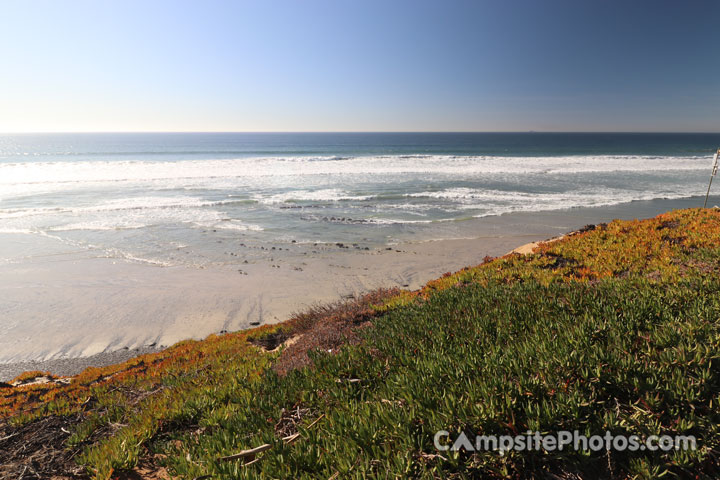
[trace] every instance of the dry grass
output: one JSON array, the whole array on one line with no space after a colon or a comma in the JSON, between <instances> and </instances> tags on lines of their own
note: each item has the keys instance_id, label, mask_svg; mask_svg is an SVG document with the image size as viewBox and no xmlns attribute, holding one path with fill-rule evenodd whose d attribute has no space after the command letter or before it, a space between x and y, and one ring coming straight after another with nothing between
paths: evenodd
<instances>
[{"instance_id":1,"label":"dry grass","mask_svg":"<svg viewBox=\"0 0 720 480\"><path fill-rule=\"evenodd\" d=\"M88 478L84 469L77 464L74 459L81 449L69 449L65 447L65 441L76 424L82 420L80 415L63 417L54 415L35 420L26 424L15 426L5 423L0 426L0 478L7 479L44 479L54 476L55 480ZM56 476L62 472L62 477Z\"/></svg>"},{"instance_id":2,"label":"dry grass","mask_svg":"<svg viewBox=\"0 0 720 480\"><path fill-rule=\"evenodd\" d=\"M311 361L308 352L315 350L334 351L346 344L356 344L359 340L358 332L369 325L371 320L377 313L376 306L381 305L401 292L397 289L380 289L357 298L328 305L318 305L302 313L294 315L287 325L292 334L301 336L296 342L286 347L273 365L273 369L280 375L286 375L289 371L309 365Z\"/></svg>"}]
</instances>

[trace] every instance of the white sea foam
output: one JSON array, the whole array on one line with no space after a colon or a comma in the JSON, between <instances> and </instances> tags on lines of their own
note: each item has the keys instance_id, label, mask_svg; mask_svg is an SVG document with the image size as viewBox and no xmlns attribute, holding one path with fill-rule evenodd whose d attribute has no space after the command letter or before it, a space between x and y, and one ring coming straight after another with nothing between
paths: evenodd
<instances>
[{"instance_id":1,"label":"white sea foam","mask_svg":"<svg viewBox=\"0 0 720 480\"><path fill-rule=\"evenodd\" d=\"M46 231L51 232L57 232L80 231L84 230L93 231L131 230L144 228L148 226L148 224L123 220L119 221L107 220L90 220L90 221L71 223L61 225L47 228Z\"/></svg>"},{"instance_id":2,"label":"white sea foam","mask_svg":"<svg viewBox=\"0 0 720 480\"><path fill-rule=\"evenodd\" d=\"M70 210L74 213L95 212L102 212L120 210L146 209L177 208L199 207L219 205L224 202L217 202L205 201L197 197L177 196L168 197L152 196L137 196L117 199L103 202L97 205L83 208L74 208Z\"/></svg>"},{"instance_id":3,"label":"white sea foam","mask_svg":"<svg viewBox=\"0 0 720 480\"><path fill-rule=\"evenodd\" d=\"M610 155L552 157L502 157L480 156L405 155L401 156L375 156L344 158L331 157L323 158L292 157L248 158L225 160L191 160L172 162L144 161L107 161L8 163L0 164L0 198L4 199L31 194L56 192L71 189L105 187L109 184L150 185L155 188L222 188L234 185L266 183L265 177L270 177L272 185L278 177L331 176L377 176L399 174L432 174L472 176L498 174L542 174L567 175L583 173L699 171L707 170L707 157L614 156Z\"/></svg>"},{"instance_id":4,"label":"white sea foam","mask_svg":"<svg viewBox=\"0 0 720 480\"><path fill-rule=\"evenodd\" d=\"M201 227L206 228L242 231L253 231L257 232L265 230L261 226L253 224L248 224L235 219L224 218L219 221L204 222L200 221L194 221L193 223Z\"/></svg>"},{"instance_id":5,"label":"white sea foam","mask_svg":"<svg viewBox=\"0 0 720 480\"><path fill-rule=\"evenodd\" d=\"M513 198L523 195L519 192L511 192L495 190L485 190L473 189L465 187L456 187L437 191L429 191L412 193L406 194L407 197L422 198L447 199L455 200L462 199L468 199L489 198L494 194L496 198L509 197Z\"/></svg>"},{"instance_id":6,"label":"white sea foam","mask_svg":"<svg viewBox=\"0 0 720 480\"><path fill-rule=\"evenodd\" d=\"M228 218L225 213L209 207L222 205L224 202L207 202L191 198L171 198L139 197L103 202L94 206L61 209L55 208L33 208L24 210L0 211L0 233L66 232L79 230L102 231L137 229L167 224L194 224L207 228L218 228L242 230L261 230L260 226L242 224L239 220Z\"/></svg>"},{"instance_id":7,"label":"white sea foam","mask_svg":"<svg viewBox=\"0 0 720 480\"><path fill-rule=\"evenodd\" d=\"M563 192L529 192L507 191L488 189L473 189L464 187L452 188L436 191L430 191L406 194L407 197L446 200L442 208L452 211L467 211L478 210L482 212L473 216L480 217L515 212L531 212L556 210L574 207L591 207L608 206L643 200L688 198L688 193L679 186L671 185L670 188L661 189L652 192L636 191L608 188L590 188L582 190Z\"/></svg>"},{"instance_id":8,"label":"white sea foam","mask_svg":"<svg viewBox=\"0 0 720 480\"><path fill-rule=\"evenodd\" d=\"M94 205L75 207L52 207L28 208L0 209L0 220L42 215L50 215L67 214L78 215L126 210L179 209L218 206L236 203L236 200L214 201L206 201L199 198L178 196L171 197L149 196L142 196L138 197L129 197L106 201Z\"/></svg>"},{"instance_id":9,"label":"white sea foam","mask_svg":"<svg viewBox=\"0 0 720 480\"><path fill-rule=\"evenodd\" d=\"M704 193L695 188L698 179L707 169L707 157L612 156L514 157L427 155L353 157L289 157L164 161L85 161L0 164L0 233L43 233L75 238L84 236L68 232L127 230L171 226L168 230L155 228L150 238L161 243L180 234L184 240L187 230L217 229L241 232L284 231L289 221L293 228L317 222L359 225L429 224L511 212L524 212L610 205L659 198L681 198ZM144 242L142 233L131 232L117 236L118 241ZM113 235L88 233L87 238L109 238Z\"/></svg>"},{"instance_id":10,"label":"white sea foam","mask_svg":"<svg viewBox=\"0 0 720 480\"><path fill-rule=\"evenodd\" d=\"M153 258L148 258L115 248L107 248L104 255L100 255L100 257L124 260L131 263L136 263L162 267L169 267L174 265L173 263Z\"/></svg>"},{"instance_id":11,"label":"white sea foam","mask_svg":"<svg viewBox=\"0 0 720 480\"><path fill-rule=\"evenodd\" d=\"M15 228L11 227L0 227L0 233L15 234L32 234L36 232L36 230L32 229Z\"/></svg>"},{"instance_id":12,"label":"white sea foam","mask_svg":"<svg viewBox=\"0 0 720 480\"><path fill-rule=\"evenodd\" d=\"M278 204L290 202L300 202L304 201L321 202L356 201L361 201L373 198L372 196L367 196L353 195L341 189L334 188L332 189L322 189L313 191L304 189L275 194L268 196L264 196L259 194L254 197L258 202L269 204Z\"/></svg>"},{"instance_id":13,"label":"white sea foam","mask_svg":"<svg viewBox=\"0 0 720 480\"><path fill-rule=\"evenodd\" d=\"M403 219L381 218L369 218L364 220L360 223L375 225L389 225L412 224L426 224L447 221L451 220L441 220L443 219L435 220L417 220Z\"/></svg>"}]
</instances>

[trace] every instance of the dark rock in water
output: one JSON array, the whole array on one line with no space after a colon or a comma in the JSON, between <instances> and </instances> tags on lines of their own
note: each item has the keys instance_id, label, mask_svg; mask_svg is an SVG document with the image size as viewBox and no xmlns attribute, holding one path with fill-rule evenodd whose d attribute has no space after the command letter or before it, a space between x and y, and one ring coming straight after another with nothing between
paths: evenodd
<instances>
[{"instance_id":1,"label":"dark rock in water","mask_svg":"<svg viewBox=\"0 0 720 480\"><path fill-rule=\"evenodd\" d=\"M292 240L291 243L293 243L293 244L298 242L296 240Z\"/></svg>"},{"instance_id":2,"label":"dark rock in water","mask_svg":"<svg viewBox=\"0 0 720 480\"><path fill-rule=\"evenodd\" d=\"M259 326L260 324L260 322L256 321L254 322L250 322L250 325L253 326Z\"/></svg>"}]
</instances>

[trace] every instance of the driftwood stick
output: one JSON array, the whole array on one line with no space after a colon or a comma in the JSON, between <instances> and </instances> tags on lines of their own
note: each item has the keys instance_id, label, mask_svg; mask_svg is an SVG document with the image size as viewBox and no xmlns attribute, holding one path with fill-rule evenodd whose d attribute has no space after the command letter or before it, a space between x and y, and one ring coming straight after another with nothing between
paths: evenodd
<instances>
[{"instance_id":1,"label":"driftwood stick","mask_svg":"<svg viewBox=\"0 0 720 480\"><path fill-rule=\"evenodd\" d=\"M358 383L362 381L362 379L352 378L346 378L344 379L336 379L336 383L341 383L344 381L348 382L349 383Z\"/></svg>"},{"instance_id":2,"label":"driftwood stick","mask_svg":"<svg viewBox=\"0 0 720 480\"><path fill-rule=\"evenodd\" d=\"M255 463L259 461L263 457L256 457L256 458L248 462L242 464L242 467L246 467Z\"/></svg>"},{"instance_id":3,"label":"driftwood stick","mask_svg":"<svg viewBox=\"0 0 720 480\"><path fill-rule=\"evenodd\" d=\"M284 437L282 439L285 443L290 444L292 443L300 437L300 433L297 433L292 435Z\"/></svg>"},{"instance_id":4,"label":"driftwood stick","mask_svg":"<svg viewBox=\"0 0 720 480\"><path fill-rule=\"evenodd\" d=\"M221 457L217 460L225 462L251 457L254 457L258 454L273 448L271 444L264 444L254 448L242 451L232 455ZM282 438L282 441L289 445L302 436L299 432ZM305 428L308 429L318 423L326 414L323 414ZM249 465L259 460L258 458L254 458L253 460L243 464L243 466Z\"/></svg>"},{"instance_id":5,"label":"driftwood stick","mask_svg":"<svg viewBox=\"0 0 720 480\"><path fill-rule=\"evenodd\" d=\"M264 444L259 446L252 449L244 450L236 454L231 455L219 458L220 461L230 461L256 455L264 451L268 450L272 448L272 444Z\"/></svg>"},{"instance_id":6,"label":"driftwood stick","mask_svg":"<svg viewBox=\"0 0 720 480\"><path fill-rule=\"evenodd\" d=\"M325 415L326 414L323 414L319 416L319 417L306 427L306 429L309 429L319 422Z\"/></svg>"},{"instance_id":7,"label":"driftwood stick","mask_svg":"<svg viewBox=\"0 0 720 480\"><path fill-rule=\"evenodd\" d=\"M4 441L9 439L19 434L17 433L13 433L13 434L0 438L0 441Z\"/></svg>"}]
</instances>

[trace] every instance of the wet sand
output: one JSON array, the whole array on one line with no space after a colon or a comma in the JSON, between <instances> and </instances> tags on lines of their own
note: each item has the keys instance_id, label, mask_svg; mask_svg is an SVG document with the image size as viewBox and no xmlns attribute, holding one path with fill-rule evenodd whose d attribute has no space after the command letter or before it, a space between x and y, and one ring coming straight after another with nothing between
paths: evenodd
<instances>
[{"instance_id":1,"label":"wet sand","mask_svg":"<svg viewBox=\"0 0 720 480\"><path fill-rule=\"evenodd\" d=\"M256 325L284 320L291 314L317 302L329 302L380 287L398 287L415 289L445 272L480 263L485 256L499 256L530 242L552 238L590 223L606 222L616 218L646 218L670 209L697 206L698 199L659 200L599 208L590 208L528 214L511 214L468 221L467 238L403 243L379 248L370 248L360 244L287 244L262 256L239 249L230 253L233 261L215 268L166 267L129 263L107 258L93 258L85 252L70 251L28 257L25 262L0 265L0 365L0 380L7 380L22 371L33 369L48 370L60 374L74 374L88 366L114 363L132 357L136 348L156 349L189 338L199 339L213 333L243 329ZM20 236L4 235L0 242L3 248L23 248Z\"/></svg>"}]
</instances>

